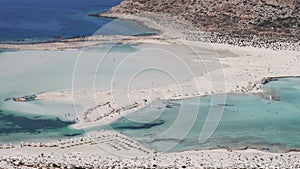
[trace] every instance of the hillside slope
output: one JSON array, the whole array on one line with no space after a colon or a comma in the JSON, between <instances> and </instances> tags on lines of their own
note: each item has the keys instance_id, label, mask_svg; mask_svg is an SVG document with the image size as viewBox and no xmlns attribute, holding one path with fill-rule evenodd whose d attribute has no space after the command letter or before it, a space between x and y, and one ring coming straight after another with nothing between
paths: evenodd
<instances>
[{"instance_id":1,"label":"hillside slope","mask_svg":"<svg viewBox=\"0 0 300 169\"><path fill-rule=\"evenodd\" d=\"M299 8L295 2L299 2L299 0L125 0L118 6L112 8L110 12L117 13L126 13L137 14L145 12L155 12L166 13L183 18L204 31L209 32L215 32L223 34L237 35L241 37L251 35L256 35L278 37L289 37L295 40L300 39L300 17Z\"/></svg>"}]
</instances>

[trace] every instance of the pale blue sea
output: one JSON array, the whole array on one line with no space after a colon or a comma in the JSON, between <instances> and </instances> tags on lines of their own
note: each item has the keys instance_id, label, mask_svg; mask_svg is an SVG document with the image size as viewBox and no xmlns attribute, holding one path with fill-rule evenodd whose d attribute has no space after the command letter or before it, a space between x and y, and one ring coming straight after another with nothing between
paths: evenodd
<instances>
[{"instance_id":1,"label":"pale blue sea","mask_svg":"<svg viewBox=\"0 0 300 169\"><path fill-rule=\"evenodd\" d=\"M30 94L61 89L70 89L72 86L71 80L75 61L80 51L75 50L70 52L58 51L52 53L45 51L32 52L28 51L17 51L4 49L0 49L0 142L18 142L23 140L56 139L60 137L68 137L74 135L83 134L83 131L71 129L69 125L74 124L74 113L76 107L79 111L83 108L72 104L62 103L34 102L17 104L11 100L5 101L8 98ZM0 0L0 43L29 43L55 41L59 38L68 38L93 35L94 34L103 34L108 35L112 34L129 35L140 35L155 34L155 31L152 30L132 21L94 17L89 15L107 11L112 7L119 4L122 0L28 0ZM73 116L66 119L64 115L69 113Z\"/></svg>"},{"instance_id":2,"label":"pale blue sea","mask_svg":"<svg viewBox=\"0 0 300 169\"><path fill-rule=\"evenodd\" d=\"M81 50L67 50L65 51L5 51L0 54L0 142L18 142L26 140L44 140L75 136L89 131L106 128L119 131L139 141L143 144L158 151L176 151L200 149L229 148L233 149L256 148L266 151L281 152L300 148L300 78L283 78L275 79L263 87L269 93L264 97L257 95L227 94L225 105L222 101L223 95L215 95L213 105L211 101L212 96L200 97L176 101L159 101L140 111L129 115L108 126L100 126L83 131L70 128L74 117L65 118L64 114L69 113L76 116L75 107L78 112L83 111L81 105L59 102L36 101L23 103L4 100L8 98L49 91L64 89L70 89L72 85L72 77L75 61ZM90 49L86 50L81 61L84 70L78 69L79 72L75 86L91 89L95 68L100 55L106 52L106 48ZM202 129L210 108L224 106L224 111L220 122L210 138L205 143L199 143L199 135ZM117 62L121 62L127 56L140 50L140 46L132 45L120 45L115 45L108 56L119 58ZM98 84L103 84L103 79L107 79L113 71L114 67L105 65L96 82ZM187 125L192 129L187 132L181 130ZM120 77L127 77L128 72L122 71ZM137 66L134 61L128 68L133 69ZM181 123L176 122L180 111ZM200 108L195 112L195 106ZM189 121L193 116L195 120ZM173 130L168 130L171 125ZM271 94L273 100L269 99ZM180 136L187 134L184 138Z\"/></svg>"},{"instance_id":3,"label":"pale blue sea","mask_svg":"<svg viewBox=\"0 0 300 169\"><path fill-rule=\"evenodd\" d=\"M110 125L96 127L88 130L103 129L117 130L137 140L146 146L159 151L177 151L201 149L229 148L234 149L254 148L274 152L283 152L292 149L300 149L300 78L278 78L263 86L268 94L264 97L257 95L232 94L201 97L176 101L158 101L151 104L151 106L122 118ZM45 140L82 135L85 131L72 129L70 125L74 124L75 110L84 111L81 105L59 102L36 101L23 103L5 99L43 92L72 88L72 78L74 71L78 73L75 78L77 87L90 89L99 59L99 53L102 54L106 52L105 46L98 49L87 49L80 63L81 68L74 69L77 57L82 52L78 50L54 51L28 51L0 50L0 142L13 142ZM119 4L122 0L111 0L107 1L91 0L0 0L0 41L7 43L25 43L49 41L59 38L67 38L92 35L98 30L113 21L112 19L91 17L90 14L106 11L113 6ZM114 63L104 65L103 71L97 84L104 84L114 71L114 66L128 55L139 51L139 47L135 45L129 45L117 44L108 55L114 58ZM156 33L155 32L134 22L122 20L104 29L99 33L110 34L140 35ZM223 115L211 137L203 143L199 143L199 136L206 122L216 122L212 119L206 120L211 107L224 108ZM134 70L138 65L133 62L128 64L126 68ZM126 71L122 71L120 77L126 77ZM65 113L70 113L72 117L65 117ZM221 102L223 97L226 97L226 103ZM187 131L183 131L187 126L191 129ZM179 115L181 123L177 123ZM212 105L212 96L215 100ZM199 108L195 113L195 107ZM217 103L220 97L220 104Z\"/></svg>"},{"instance_id":4,"label":"pale blue sea","mask_svg":"<svg viewBox=\"0 0 300 169\"><path fill-rule=\"evenodd\" d=\"M224 104L218 104L218 98L224 97L220 95L214 96L215 101L213 106L211 100L212 96L189 99L181 101L167 101L159 106L152 106L152 108L146 108L138 112L131 114L104 128L112 128L136 139L146 146L161 151L175 151L222 148L237 149L253 148L273 152L284 152L293 149L300 149L300 78L281 78L264 85L265 90L271 93L274 99L270 100L269 97L265 98L259 95L227 94L222 118L217 128L210 138L204 143L199 143L199 135L208 115L209 109L215 106L220 107ZM179 116L179 112L184 114L182 118L191 119L186 116L194 116L193 110L188 108L183 112L181 108L188 105L193 106L199 106L199 110L195 121L189 120L179 124L175 122ZM187 132L182 128L185 125L191 125L191 130ZM182 138L180 134L185 134L179 132L186 132L186 138ZM170 128L175 128L172 132L168 132Z\"/></svg>"}]
</instances>

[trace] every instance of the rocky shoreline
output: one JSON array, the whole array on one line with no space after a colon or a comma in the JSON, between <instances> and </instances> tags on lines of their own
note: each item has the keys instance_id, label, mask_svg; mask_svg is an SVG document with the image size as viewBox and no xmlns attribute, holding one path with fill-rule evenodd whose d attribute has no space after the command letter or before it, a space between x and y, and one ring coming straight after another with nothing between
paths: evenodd
<instances>
[{"instance_id":1,"label":"rocky shoreline","mask_svg":"<svg viewBox=\"0 0 300 169\"><path fill-rule=\"evenodd\" d=\"M137 142L119 133L111 131L103 131L98 131L86 136L73 139L61 140L54 143L22 143L19 145L12 145L9 147L1 150L0 164L1 168L9 169L12 168L39 168L56 169L60 168L71 169L75 169L110 168L284 168L300 168L299 153L295 152L283 153L270 153L252 149L238 150L219 149L211 150L188 151L175 153L163 152L155 152L144 147ZM82 150L76 151L73 150Z\"/></svg>"},{"instance_id":2,"label":"rocky shoreline","mask_svg":"<svg viewBox=\"0 0 300 169\"><path fill-rule=\"evenodd\" d=\"M199 1L195 0L191 1L179 0L160 1L152 0L148 1L138 0L125 0L119 5L113 8L108 12L102 14L94 15L101 17L126 18L132 18L136 17L148 19L163 25L170 30L176 28L181 27L182 31L182 38L186 40L215 43L229 44L239 46L250 46L262 48L267 48L277 50L300 50L300 12L293 6L293 2L287 1L280 2L274 1L255 0L247 1L232 1L228 2L219 0L215 1ZM145 21L146 26L153 27L153 24L148 24ZM183 26L186 21L189 26ZM169 23L173 21L178 23ZM169 37L173 36L171 33ZM167 22L167 24L162 22Z\"/></svg>"},{"instance_id":3,"label":"rocky shoreline","mask_svg":"<svg viewBox=\"0 0 300 169\"><path fill-rule=\"evenodd\" d=\"M57 154L52 154L45 157L37 156L25 157L21 156L15 157L0 158L0 165L7 169L14 168L38 168L57 169L61 168L68 169L81 169L104 168L162 168L203 168L207 169L220 168L226 169L235 168L299 168L300 166L297 156L291 155L270 155L262 157L258 153L253 156L248 157L240 153L235 152L233 153L229 152L227 153L223 153L224 157L213 159L217 156L212 153L213 155L207 153L191 154L190 158L183 155L172 156L168 155L157 155L152 157L123 159L119 158L105 157L98 155L89 155L82 153L71 153L61 156L57 156ZM72 159L70 164L64 159ZM199 159L196 158L197 155Z\"/></svg>"},{"instance_id":4,"label":"rocky shoreline","mask_svg":"<svg viewBox=\"0 0 300 169\"><path fill-rule=\"evenodd\" d=\"M218 44L227 44L235 46L263 48L275 50L289 50L300 51L300 12L295 9L292 2L287 1L279 2L272 0L267 1L263 0L238 1L226 2L220 0L214 1L205 1L201 2L196 0L192 1L170 0L165 2L150 0L151 1L135 0L124 0L121 4L104 13L92 14L89 16L106 18L132 20L158 32L158 35L144 36L122 36L118 35L112 36L95 36L60 39L50 42L27 44L12 44L0 43L0 47L5 49L54 50L77 48L85 46L95 46L100 44L104 44L108 41L119 41L132 44L142 43L146 41L152 42L155 41L176 43L176 39L198 42Z\"/></svg>"}]
</instances>

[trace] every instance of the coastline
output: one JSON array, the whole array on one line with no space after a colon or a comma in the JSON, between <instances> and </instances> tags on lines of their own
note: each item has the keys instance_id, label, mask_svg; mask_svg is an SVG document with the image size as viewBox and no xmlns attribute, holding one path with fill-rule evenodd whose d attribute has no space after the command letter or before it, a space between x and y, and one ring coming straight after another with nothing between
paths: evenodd
<instances>
[{"instance_id":1,"label":"coastline","mask_svg":"<svg viewBox=\"0 0 300 169\"><path fill-rule=\"evenodd\" d=\"M264 92L261 88L266 78L291 76L296 77L300 75L300 71L295 60L299 60L298 52L292 51L276 51L246 47L233 47L229 45L221 45L213 44L214 49L219 51L220 55L222 55L222 51L229 51L233 53L226 57L217 58L222 65L227 65L220 69L213 69L200 76L196 76L190 81L195 81L198 85L194 91L180 91L176 84L145 89L128 91L124 90L117 90L113 91L109 90L104 90L100 91L90 90L68 89L70 90L48 92L37 95L36 100L53 101L72 101L72 93L85 99L91 101L95 100L97 104L90 105L91 110L87 110L84 112L80 112L78 119L78 123L73 127L78 128L87 128L110 123L118 119L123 116L144 108L157 98L149 98L150 94L156 91L162 93L164 97L160 100L178 100L187 98L218 94L241 93L260 93ZM224 76L225 86L214 88L211 77L209 76ZM133 99L130 102L119 105L114 105L114 97L121 97L124 96L129 96ZM282 54L287 55L284 61L281 60ZM134 106L130 109L122 109L122 107L127 107ZM180 86L188 86L188 83L184 83ZM148 102L146 104L143 100L147 98ZM107 105L103 105L106 103L111 103L110 107ZM193 42L192 45L200 45ZM290 65L287 67L279 65ZM92 98L89 96L95 96Z\"/></svg>"},{"instance_id":2,"label":"coastline","mask_svg":"<svg viewBox=\"0 0 300 169\"><path fill-rule=\"evenodd\" d=\"M128 18L133 17L137 20L146 18L152 20L164 26L170 30L179 28L172 23L179 23L180 27L184 27L187 33L184 38L187 40L207 42L210 43L217 43L230 44L238 46L249 46L266 48L270 48L275 50L286 49L299 50L299 30L298 28L300 15L298 5L290 1L285 2L283 1L278 2L273 0L267 1L258 1L252 0L248 2L235 1L231 2L225 2L220 0L214 1L172 1L172 3L158 3L151 1L124 0L124 1L100 16L123 18ZM188 23L187 27L180 25L180 23ZM201 31L192 32L195 28Z\"/></svg>"},{"instance_id":3,"label":"coastline","mask_svg":"<svg viewBox=\"0 0 300 169\"><path fill-rule=\"evenodd\" d=\"M136 21L145 26L156 30L160 30L160 35L167 37L174 37L181 40L185 41L204 42L204 43L229 45L243 47L250 47L270 49L277 50L289 50L300 51L299 45L300 47L299 41L295 40L291 41L288 39L285 41L268 40L270 38L261 36L253 35L246 37L240 37L232 36L229 34L223 34L216 33L206 32L194 26L191 26L191 23L184 19L170 14L158 12L154 13L144 11L141 15L141 13L134 14L124 13L120 13L117 8L112 10L104 13L100 13L97 17L110 17L122 19L132 20ZM164 23L165 20L168 23Z\"/></svg>"},{"instance_id":4,"label":"coastline","mask_svg":"<svg viewBox=\"0 0 300 169\"><path fill-rule=\"evenodd\" d=\"M39 168L45 167L60 168L90 168L113 167L120 167L118 168L128 167L132 168L137 167L164 168L172 168L176 167L185 168L195 168L193 167L207 168L211 167L218 168L268 168L276 168L287 167L296 168L300 166L300 152L276 153L265 152L253 149L237 150L218 149L210 150L204 150L177 152L172 153L166 152L158 152L152 151L127 137L119 133L112 131L98 131L91 133L87 136L66 140L62 140L51 143L22 143L18 145L10 145L0 146L1 150L0 165L6 168L24 167Z\"/></svg>"},{"instance_id":5,"label":"coastline","mask_svg":"<svg viewBox=\"0 0 300 169\"><path fill-rule=\"evenodd\" d=\"M23 143L19 145L9 145L12 147L0 150L6 155L0 157L0 165L6 168L25 167L40 168L44 167L61 168L87 168L110 167L128 167L132 168L137 167L164 168L172 168L176 167L183 168L207 168L211 167L226 168L278 168L287 167L296 168L300 166L299 160L300 156L299 152L279 153L270 153L252 149L240 150L229 150L223 149L207 150L189 151L172 153L164 152L154 152L142 146L138 143L118 133L110 131L100 131L90 134L92 135L69 140L62 140L55 143L48 143L44 144L38 143Z\"/></svg>"},{"instance_id":6,"label":"coastline","mask_svg":"<svg viewBox=\"0 0 300 169\"><path fill-rule=\"evenodd\" d=\"M279 51L283 50L300 51L300 41L296 42L292 42L288 40L284 41L269 40L268 37L250 36L248 38L244 37L238 37L227 35L220 35L216 33L205 32L194 26L191 26L189 22L182 18L168 14L159 12L155 13L151 12L145 12L142 14L131 14L108 11L102 13L92 14L93 17L108 18L118 20L132 21L149 29L157 32L157 35L137 36L111 35L97 35L66 38L62 38L47 42L21 43L0 43L0 48L4 49L27 50L56 50L77 49L86 46L91 46L102 45L111 41L117 41L126 44L156 43L161 44L176 44L183 41L205 43L215 45L228 45L237 47L251 47L265 49L269 49Z\"/></svg>"},{"instance_id":7,"label":"coastline","mask_svg":"<svg viewBox=\"0 0 300 169\"><path fill-rule=\"evenodd\" d=\"M110 43L111 42L120 42L124 44L134 44L149 43L168 44L172 44L173 42L163 38L157 35L149 36L133 36L111 35L107 36L105 35L95 35L91 36L66 39L62 39L58 41L50 42L39 43L29 44L12 44L0 43L0 49L21 50L64 50L79 49L83 48L87 46L91 47L99 45L105 45Z\"/></svg>"},{"instance_id":8,"label":"coastline","mask_svg":"<svg viewBox=\"0 0 300 169\"><path fill-rule=\"evenodd\" d=\"M264 167L268 168L288 167L295 168L300 167L300 152L274 153L265 152L251 149L243 150L226 150L222 149L212 150L202 150L171 153L158 153L148 149L133 140L113 131L99 131L99 135L107 137L118 137L116 142L126 140L128 144L122 143L122 146L134 144L137 148L118 150L110 145L110 141L106 140L101 143L95 141L95 137L90 133L82 139L88 143L83 143L78 140L65 140L70 147L63 148L54 146L40 147L39 143L34 147L20 149L21 145L12 145L16 147L0 150L3 154L0 159L0 165L12 168L19 166L30 167L52 167L56 166L71 167L87 167L91 168L107 166L126 167L184 167L197 167L201 166L201 168L212 167L231 168L236 167L243 168ZM153 90L165 93L166 98L175 100L221 93L258 93L262 92L261 85L263 78L273 78L285 76L300 76L300 69L297 64L300 60L299 55L299 49L293 50L274 50L261 48L245 47L240 47L232 45L216 44L210 44L215 50L228 51L238 55L221 58L219 58L221 63L226 66L223 70L225 74L226 87L224 91L219 91L219 89L212 89L210 82L209 73L221 73L216 70L195 78L194 80L204 85L199 86L196 93L182 93L178 92L176 87L172 86L164 86L142 90L130 91L129 93L135 100L128 104L115 107L115 110L125 106L137 106L131 109L120 111L120 113L111 118L111 114L94 124L90 122L83 121L72 127L79 128L86 128L97 125L110 123L125 115L133 112L146 106L153 100L149 99L147 104L143 103L143 98L147 97ZM101 36L83 37L72 39L63 40L59 42L36 44L10 45L0 44L0 48L9 48L23 50L62 50L78 48L86 46L94 46L107 43L114 40L120 41L124 44L142 44L146 43L167 45L184 43L196 46L200 46L204 43L186 40L183 30L179 31L175 29L170 31L168 27L161 26L148 18L139 18L133 15L115 14L102 14L119 18L136 20L148 27L152 27L160 30L160 34L153 36L130 37L126 36ZM64 90L37 94L35 99L49 101L72 101L72 95L75 91L84 98L95 92L95 91L77 90ZM104 105L107 102L113 102L107 96L110 91L98 91L96 92L98 104L93 106L103 105L102 113L108 113L108 105ZM93 119L97 119L99 112L97 111L88 115ZM115 91L117 95L129 94L125 91ZM79 120L83 119L87 112L83 112L78 116ZM204 33L200 35L204 40L208 35ZM198 30L187 30L193 32L198 32ZM126 155L125 159L119 158ZM179 27L185 24L179 23ZM133 149L135 153L129 153ZM282 61L282 56L286 57ZM271 72L267 70L271 67ZM139 148L144 150L142 153Z\"/></svg>"}]
</instances>

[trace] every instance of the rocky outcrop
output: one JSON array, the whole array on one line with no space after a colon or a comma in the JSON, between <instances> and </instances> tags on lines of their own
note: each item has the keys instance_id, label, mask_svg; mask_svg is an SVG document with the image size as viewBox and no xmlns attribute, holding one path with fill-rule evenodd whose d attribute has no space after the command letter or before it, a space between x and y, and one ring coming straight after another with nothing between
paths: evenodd
<instances>
[{"instance_id":1,"label":"rocky outcrop","mask_svg":"<svg viewBox=\"0 0 300 169\"><path fill-rule=\"evenodd\" d=\"M120 5L111 9L110 12L115 13L123 13L138 14L146 12L152 12L167 13L185 19L202 30L208 32L224 34L237 35L241 37L248 37L249 35L264 36L279 38L290 38L298 42L300 38L300 15L297 3L300 0L124 0Z\"/></svg>"},{"instance_id":2,"label":"rocky outcrop","mask_svg":"<svg viewBox=\"0 0 300 169\"><path fill-rule=\"evenodd\" d=\"M34 101L36 99L36 95L34 94L25 96L21 97L18 97L8 98L3 101L5 101L14 100L12 101L19 102L27 102Z\"/></svg>"}]
</instances>

